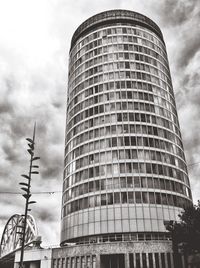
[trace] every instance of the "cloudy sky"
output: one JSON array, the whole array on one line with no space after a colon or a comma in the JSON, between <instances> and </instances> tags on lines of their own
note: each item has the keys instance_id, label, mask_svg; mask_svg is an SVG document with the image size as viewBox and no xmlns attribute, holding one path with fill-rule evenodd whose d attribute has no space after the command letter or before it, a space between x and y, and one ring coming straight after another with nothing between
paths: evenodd
<instances>
[{"instance_id":1,"label":"cloudy sky","mask_svg":"<svg viewBox=\"0 0 200 268\"><path fill-rule=\"evenodd\" d=\"M62 178L64 147L64 143L68 58L70 40L75 29L85 20L96 13L111 9L130 9L147 15L159 25L164 35L168 53L179 117L182 133L192 189L195 203L200 199L200 181L199 177L200 165L195 163L200 162L200 123L199 119L200 113L200 93L199 89L200 79L200 1L194 0L101 0L5 0L0 0L0 128L0 236L9 217L16 213L23 213L24 201L20 195L1 193L10 191L19 192L20 175L28 170L28 156L26 152L26 145L25 138L31 135L34 122L37 121L37 154L41 156L40 165L40 175L33 178L32 185L32 192L55 191L55 194L34 194L32 198L38 202L33 207L32 213L38 224L39 232L43 238L43 245L59 245Z\"/></svg>"}]
</instances>

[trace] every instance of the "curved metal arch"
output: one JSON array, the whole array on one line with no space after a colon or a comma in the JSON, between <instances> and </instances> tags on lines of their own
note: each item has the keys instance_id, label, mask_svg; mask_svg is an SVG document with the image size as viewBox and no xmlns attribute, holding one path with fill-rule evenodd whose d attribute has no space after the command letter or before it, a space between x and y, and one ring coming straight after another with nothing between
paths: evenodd
<instances>
[{"instance_id":1,"label":"curved metal arch","mask_svg":"<svg viewBox=\"0 0 200 268\"><path fill-rule=\"evenodd\" d=\"M21 234L23 226L24 216L19 214L14 214L14 215L10 217L6 224L2 235L0 247L0 257L1 257L21 247L21 242L22 234ZM25 235L25 245L31 242L38 233L36 223L34 217L28 214L27 219L27 223Z\"/></svg>"}]
</instances>

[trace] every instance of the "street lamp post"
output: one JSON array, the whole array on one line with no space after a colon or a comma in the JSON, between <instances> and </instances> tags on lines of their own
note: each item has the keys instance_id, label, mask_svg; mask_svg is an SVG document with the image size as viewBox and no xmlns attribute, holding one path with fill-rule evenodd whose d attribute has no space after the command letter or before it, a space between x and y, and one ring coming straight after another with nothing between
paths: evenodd
<instances>
[{"instance_id":1,"label":"street lamp post","mask_svg":"<svg viewBox=\"0 0 200 268\"><path fill-rule=\"evenodd\" d=\"M31 182L32 174L39 174L39 171L36 170L40 167L37 165L32 164L37 160L41 158L39 157L35 157L34 153L35 145L35 139L36 127L36 123L34 126L33 134L33 138L26 138L26 139L28 143L28 148L27 150L30 155L30 162L28 175L24 174L20 175L28 181L26 182L22 182L18 183L22 186L21 188L25 193L24 192L22 196L25 198L25 206L24 219L21 227L22 231L18 233L20 233L22 237L21 240L21 248L20 263L19 268L24 268L23 262L24 254L25 243L26 233L27 218L28 212L32 209L29 209L29 205L32 204L36 203L36 201L30 201L31 193L30 189L31 187Z\"/></svg>"}]
</instances>

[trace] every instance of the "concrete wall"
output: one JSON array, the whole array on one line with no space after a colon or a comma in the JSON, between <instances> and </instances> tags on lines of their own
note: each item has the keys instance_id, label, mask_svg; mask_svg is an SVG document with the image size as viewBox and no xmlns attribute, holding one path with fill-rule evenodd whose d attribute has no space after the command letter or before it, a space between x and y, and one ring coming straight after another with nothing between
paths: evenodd
<instances>
[{"instance_id":1,"label":"concrete wall","mask_svg":"<svg viewBox=\"0 0 200 268\"><path fill-rule=\"evenodd\" d=\"M159 267L174 268L173 263L173 259L171 243L170 241L139 241L137 242L115 242L111 243L91 244L85 245L71 246L53 249L52 256L52 268L78 268L82 267L93 268L102 268L104 267L101 261L101 256L107 256L113 259L114 258L110 256L123 255L124 259L124 267L119 268L128 268L137 267L139 261L141 268L148 267L154 268L157 267L156 261L159 265ZM109 268L115 267L111 264ZM144 256L146 265L144 263ZM133 261L131 262L131 257ZM163 262L165 263L163 267Z\"/></svg>"},{"instance_id":2,"label":"concrete wall","mask_svg":"<svg viewBox=\"0 0 200 268\"><path fill-rule=\"evenodd\" d=\"M59 248L54 248L52 254L52 258L63 258L73 256L79 256L91 254L95 255L104 254L118 254L123 253L144 252L150 253L155 252L172 252L171 242L165 241L142 241L140 242L120 242L106 243L96 244L78 245Z\"/></svg>"},{"instance_id":3,"label":"concrete wall","mask_svg":"<svg viewBox=\"0 0 200 268\"><path fill-rule=\"evenodd\" d=\"M52 258L52 249L40 249L34 248L36 249L25 250L24 255L24 261L25 263L28 262L30 263L30 268L37 268L36 264L33 262L38 261L40 261L40 268L51 268ZM14 268L18 268L19 266L20 256L20 252L16 252L15 256L14 267Z\"/></svg>"}]
</instances>

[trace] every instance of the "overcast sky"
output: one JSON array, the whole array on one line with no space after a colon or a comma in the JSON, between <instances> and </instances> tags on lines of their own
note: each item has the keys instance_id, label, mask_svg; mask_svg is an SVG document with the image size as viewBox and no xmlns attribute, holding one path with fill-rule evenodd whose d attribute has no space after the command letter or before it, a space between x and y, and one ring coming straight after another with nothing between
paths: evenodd
<instances>
[{"instance_id":1,"label":"overcast sky","mask_svg":"<svg viewBox=\"0 0 200 268\"><path fill-rule=\"evenodd\" d=\"M77 0L0 0L0 128L0 191L19 191L20 174L28 172L28 156L26 152L26 143L25 138L32 135L33 124L37 120L37 138L36 151L41 158L40 163L40 175L33 177L32 186L32 191L59 191L53 194L32 195L37 202L33 207L32 213L38 224L39 232L43 238L43 245L58 245L60 238L60 222L61 200L62 181L64 145L68 55L71 37L78 26L89 17L97 13L111 9L128 9L139 12L149 17L159 25L164 35L168 53L179 117L193 194L195 204L200 197L200 181L199 176L200 164L190 165L200 162L200 93L199 89L200 79L200 1L195 0ZM24 200L20 195L0 194L0 236L9 217L16 213L23 213Z\"/></svg>"}]
</instances>

